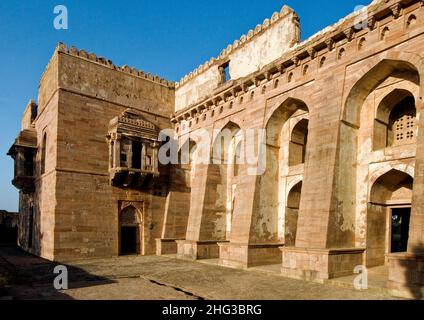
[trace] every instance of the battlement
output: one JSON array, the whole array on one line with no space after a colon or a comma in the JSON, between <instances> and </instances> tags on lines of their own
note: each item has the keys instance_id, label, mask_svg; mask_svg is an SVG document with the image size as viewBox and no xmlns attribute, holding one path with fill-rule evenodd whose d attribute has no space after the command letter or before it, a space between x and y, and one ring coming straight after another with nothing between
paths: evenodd
<instances>
[{"instance_id":1,"label":"battlement","mask_svg":"<svg viewBox=\"0 0 424 320\"><path fill-rule=\"evenodd\" d=\"M203 98L215 89L225 83L242 78L259 70L265 66L280 57L291 48L300 42L300 25L298 16L292 9L284 5L280 12L275 12L270 19L265 19L263 23L256 26L255 30L251 30L245 35L241 36L240 40L235 41L224 49L217 58L212 58L207 62L183 78L176 86L175 110L179 111Z\"/></svg>"},{"instance_id":2,"label":"battlement","mask_svg":"<svg viewBox=\"0 0 424 320\"><path fill-rule=\"evenodd\" d=\"M175 88L175 83L167 80L155 75L150 74L132 67L125 65L121 67L114 65L112 61L108 59L103 57L99 57L94 53L90 53L82 49L78 49L74 46L68 47L62 43L58 43L57 47L55 52L59 52L67 54L84 59L90 61L94 63L100 64L111 69L133 75L156 83L170 88Z\"/></svg>"},{"instance_id":3,"label":"battlement","mask_svg":"<svg viewBox=\"0 0 424 320\"><path fill-rule=\"evenodd\" d=\"M232 52L236 50L240 50L250 42L254 40L261 35L278 22L290 14L294 14L294 22L298 24L298 17L290 7L284 5L280 11L281 12L274 12L271 18L266 18L262 24L258 24L255 28L248 31L247 34L243 34L240 38L236 40L231 44L230 44L224 49L221 52L217 57L213 57L200 66L192 72L183 77L180 81L175 84L177 89L185 84L195 77L203 73L214 65L228 58ZM299 33L292 41L288 46L293 46L299 42L300 38L300 28Z\"/></svg>"},{"instance_id":4,"label":"battlement","mask_svg":"<svg viewBox=\"0 0 424 320\"><path fill-rule=\"evenodd\" d=\"M185 104L178 101L181 89L181 83L177 86L176 95L176 111L173 119L175 123L199 117L209 110L227 103L232 104L231 100L263 86L267 90L277 87L283 83L290 89L294 83L300 84L313 79L313 73L317 73L322 66L333 65L333 63L345 63L344 57L352 55L349 51L353 47L366 49L369 44L366 40L368 34L375 31L380 33L379 40L384 39L384 33L389 30L393 21L397 21L401 16L408 15L407 19L414 18L407 13L414 7L423 5L423 1L413 0L374 0L371 4L341 19L334 24L316 33L306 40L291 47L273 61L265 65L258 70L238 79L232 79L223 85L218 85L212 88L208 87L209 91L205 90L203 95L198 95L197 100L192 100ZM316 62L319 66L312 71L309 65ZM193 89L185 91L191 93ZM191 79L196 78L193 74Z\"/></svg>"}]
</instances>

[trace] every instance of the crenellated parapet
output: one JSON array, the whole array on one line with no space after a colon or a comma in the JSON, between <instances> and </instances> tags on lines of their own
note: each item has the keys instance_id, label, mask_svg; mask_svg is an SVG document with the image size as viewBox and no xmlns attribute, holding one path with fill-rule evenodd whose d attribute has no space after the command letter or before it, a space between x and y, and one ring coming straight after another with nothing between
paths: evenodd
<instances>
[{"instance_id":1,"label":"crenellated parapet","mask_svg":"<svg viewBox=\"0 0 424 320\"><path fill-rule=\"evenodd\" d=\"M177 89L185 84L195 77L205 72L213 66L218 64L228 58L235 50L239 50L246 46L250 42L254 41L258 37L280 21L285 18L290 14L293 14L293 23L298 26L297 32L289 44L290 48L295 45L300 41L300 25L298 17L291 8L285 5L282 8L280 12L274 12L271 18L266 18L262 24L258 24L255 28L250 30L225 48L220 53L217 57L213 57L185 76L178 82L176 84Z\"/></svg>"},{"instance_id":2,"label":"crenellated parapet","mask_svg":"<svg viewBox=\"0 0 424 320\"><path fill-rule=\"evenodd\" d=\"M378 43L389 46L398 39L391 39L389 35L392 30L401 23L405 37L416 28L417 11L422 9L424 1L420 0L375 0L368 6L347 16L331 26L326 28L288 50L279 57L259 70L241 78L230 81L217 87L184 108L176 111L171 120L177 125L177 130L186 120L188 126L194 128L202 126L202 122L209 118L220 117L224 114L234 112L253 99L268 92L282 88L289 90L306 82L311 81L323 71L338 64L343 64L353 61L355 56L359 58L367 53L367 49ZM177 86L177 91L190 78L189 76Z\"/></svg>"},{"instance_id":3,"label":"crenellated parapet","mask_svg":"<svg viewBox=\"0 0 424 320\"><path fill-rule=\"evenodd\" d=\"M160 77L137 69L133 67L126 65L120 67L115 65L112 61L106 58L97 56L95 53L90 53L82 49L78 49L74 46L68 47L62 43L58 43L55 51L67 54L87 60L104 66L117 71L122 72L136 76L162 85L171 88L175 88L175 83L167 80Z\"/></svg>"}]
</instances>

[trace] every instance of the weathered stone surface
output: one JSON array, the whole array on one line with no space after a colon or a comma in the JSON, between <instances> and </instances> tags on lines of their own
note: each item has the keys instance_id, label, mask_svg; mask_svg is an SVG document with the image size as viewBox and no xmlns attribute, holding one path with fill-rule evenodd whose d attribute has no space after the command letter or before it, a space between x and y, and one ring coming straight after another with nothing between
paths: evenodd
<instances>
[{"instance_id":1,"label":"weathered stone surface","mask_svg":"<svg viewBox=\"0 0 424 320\"><path fill-rule=\"evenodd\" d=\"M32 129L37 137L34 181L35 191L22 190L20 199L21 225L20 244L27 250L52 260L117 256L120 252L125 232L135 232L136 254L176 254L183 259L219 258L223 265L244 268L282 262L282 271L285 276L319 281L351 274L358 265L370 267L385 265L389 268L389 285L398 296L410 286L421 288L424 282L419 268L424 252L424 120L421 116L424 68L423 57L424 9L420 1L376 0L364 10L352 14L300 43L298 16L287 6L206 63L185 77L176 85L126 66L120 68L103 58L59 44L40 82L38 115L33 119L27 107L21 129ZM189 144L189 164L160 165L155 169L157 142L144 149L143 129L111 132L109 122L127 111L141 118L132 124L151 123L157 130L173 128L180 147ZM254 130L257 139L263 131L265 144L261 154L255 156L252 163L196 163L197 150L202 144L196 136L202 129L210 136L205 152L207 160L240 159L242 135L247 130ZM123 225L119 215L129 207L139 217L129 225ZM21 167L25 157L17 156L16 165ZM223 132L229 132L229 139L220 139ZM214 154L218 146L224 148L222 153ZM254 141L244 145L254 149Z\"/></svg>"}]
</instances>

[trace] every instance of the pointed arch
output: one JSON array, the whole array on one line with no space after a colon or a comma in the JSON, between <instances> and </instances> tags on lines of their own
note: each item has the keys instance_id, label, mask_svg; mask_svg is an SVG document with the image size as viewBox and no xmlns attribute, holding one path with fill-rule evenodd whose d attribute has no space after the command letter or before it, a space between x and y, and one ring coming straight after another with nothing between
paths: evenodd
<instances>
[{"instance_id":1,"label":"pointed arch","mask_svg":"<svg viewBox=\"0 0 424 320\"><path fill-rule=\"evenodd\" d=\"M411 62L400 60L396 60L384 59L364 74L355 84L350 91L344 104L342 120L355 126L360 126L360 114L361 108L369 94L376 88L386 79L390 76L401 78L404 78L407 72L411 73L416 77L412 80L418 85L420 82L420 72Z\"/></svg>"},{"instance_id":2,"label":"pointed arch","mask_svg":"<svg viewBox=\"0 0 424 320\"><path fill-rule=\"evenodd\" d=\"M285 122L294 114L298 111L310 112L305 102L299 99L290 97L280 104L277 107L266 121L266 134L267 144L274 146L277 146L281 144L281 130Z\"/></svg>"},{"instance_id":3,"label":"pointed arch","mask_svg":"<svg viewBox=\"0 0 424 320\"><path fill-rule=\"evenodd\" d=\"M340 205L337 206L337 211L343 213L344 221L351 221L352 228L334 228L334 234L329 245L337 245L337 239L343 239L345 246L354 246L358 243L358 239L365 241L363 229L354 223L360 216L365 218L367 210L367 191L363 187L363 181L368 181L367 173L364 169L368 164L369 152L373 152L373 148L379 146L373 143L372 137L373 133L373 119L363 118L367 125L361 124L361 115L368 117L370 115L375 116L374 109L364 109L365 104L368 108L374 108L375 99L371 99L370 95L379 90L381 85L392 78L419 88L421 78L418 66L422 66L421 58L413 54L394 52L383 54L384 58L378 57L369 60L368 63L364 63L362 69L354 71L354 77L358 79L356 82L350 81L353 85L351 89L347 89L347 95L343 107L338 140L339 149L338 156L339 169L336 179L336 195Z\"/></svg>"},{"instance_id":4,"label":"pointed arch","mask_svg":"<svg viewBox=\"0 0 424 320\"><path fill-rule=\"evenodd\" d=\"M389 253L406 251L408 242L413 184L413 178L409 173L392 168L376 178L371 185L369 195L369 202L367 207L366 226L366 265L369 267L383 265L387 262L385 256Z\"/></svg>"},{"instance_id":5,"label":"pointed arch","mask_svg":"<svg viewBox=\"0 0 424 320\"><path fill-rule=\"evenodd\" d=\"M288 194L286 203L287 203L286 207L285 218L285 246L295 246L296 240L297 230L298 216L301 198L302 184L302 180L294 185L290 190Z\"/></svg>"},{"instance_id":6,"label":"pointed arch","mask_svg":"<svg viewBox=\"0 0 424 320\"><path fill-rule=\"evenodd\" d=\"M140 224L142 220L142 218L138 210L132 205L128 205L128 206L122 209L120 213L119 220L121 225L130 226L134 226Z\"/></svg>"},{"instance_id":7,"label":"pointed arch","mask_svg":"<svg viewBox=\"0 0 424 320\"><path fill-rule=\"evenodd\" d=\"M395 145L411 143L415 142L416 134L416 113L415 98L412 92L406 89L396 88L384 97L377 107L374 124L373 145L373 150L378 150Z\"/></svg>"},{"instance_id":8,"label":"pointed arch","mask_svg":"<svg viewBox=\"0 0 424 320\"><path fill-rule=\"evenodd\" d=\"M289 166L293 166L305 163L308 136L308 132L309 120L304 118L299 121L293 128L291 132L290 138L289 153Z\"/></svg>"},{"instance_id":9,"label":"pointed arch","mask_svg":"<svg viewBox=\"0 0 424 320\"><path fill-rule=\"evenodd\" d=\"M119 212L119 251L120 255L128 255L143 254L144 250L143 232L142 221L142 216L136 207L132 205L128 205Z\"/></svg>"},{"instance_id":10,"label":"pointed arch","mask_svg":"<svg viewBox=\"0 0 424 320\"><path fill-rule=\"evenodd\" d=\"M409 173L396 169L392 168L377 178L372 184L369 195L370 202L374 204L385 205L389 205L392 200L398 204L411 204L412 200L413 178Z\"/></svg>"},{"instance_id":11,"label":"pointed arch","mask_svg":"<svg viewBox=\"0 0 424 320\"><path fill-rule=\"evenodd\" d=\"M266 121L266 146L265 150L266 168L264 174L259 177L260 181L258 191L258 209L252 225L252 238L261 243L276 244L285 242L285 231L282 227L284 219L285 212L287 212L286 203L286 198L287 178L289 170L289 153L292 130L299 123L306 124L302 119L306 119L309 109L304 101L296 98L289 97L274 107Z\"/></svg>"},{"instance_id":12,"label":"pointed arch","mask_svg":"<svg viewBox=\"0 0 424 320\"><path fill-rule=\"evenodd\" d=\"M212 152L211 156L212 160L212 163L225 164L232 163L233 159L230 154L230 149L232 142L235 138L240 136L241 132L240 126L230 120L221 130L219 130L214 139L212 146Z\"/></svg>"}]
</instances>

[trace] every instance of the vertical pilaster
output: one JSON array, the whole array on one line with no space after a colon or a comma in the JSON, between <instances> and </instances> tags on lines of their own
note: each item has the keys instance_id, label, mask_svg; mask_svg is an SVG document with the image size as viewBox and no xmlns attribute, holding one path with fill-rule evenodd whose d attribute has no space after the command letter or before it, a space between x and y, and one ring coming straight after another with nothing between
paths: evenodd
<instances>
[{"instance_id":1,"label":"vertical pilaster","mask_svg":"<svg viewBox=\"0 0 424 320\"><path fill-rule=\"evenodd\" d=\"M115 137L114 145L113 166L115 168L117 168L121 166L120 161L121 141L121 135L117 134Z\"/></svg>"}]
</instances>

